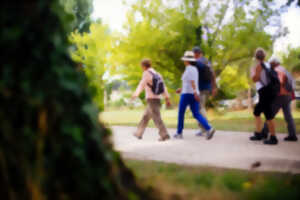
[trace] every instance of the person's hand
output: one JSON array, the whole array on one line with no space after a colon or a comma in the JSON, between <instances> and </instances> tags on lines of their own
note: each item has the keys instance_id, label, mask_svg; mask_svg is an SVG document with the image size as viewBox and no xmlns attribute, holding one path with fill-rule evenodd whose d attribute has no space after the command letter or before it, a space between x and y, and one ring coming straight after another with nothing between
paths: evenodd
<instances>
[{"instance_id":1,"label":"person's hand","mask_svg":"<svg viewBox=\"0 0 300 200\"><path fill-rule=\"evenodd\" d=\"M134 101L137 97L138 96L132 95L131 100Z\"/></svg>"},{"instance_id":2,"label":"person's hand","mask_svg":"<svg viewBox=\"0 0 300 200\"><path fill-rule=\"evenodd\" d=\"M180 88L179 87L176 91L177 94L180 94L182 89Z\"/></svg>"},{"instance_id":3,"label":"person's hand","mask_svg":"<svg viewBox=\"0 0 300 200\"><path fill-rule=\"evenodd\" d=\"M195 100L198 102L200 102L200 95L196 92L195 91L194 96Z\"/></svg>"},{"instance_id":4,"label":"person's hand","mask_svg":"<svg viewBox=\"0 0 300 200\"><path fill-rule=\"evenodd\" d=\"M169 98L166 98L166 107L169 108L171 107L171 103Z\"/></svg>"}]
</instances>

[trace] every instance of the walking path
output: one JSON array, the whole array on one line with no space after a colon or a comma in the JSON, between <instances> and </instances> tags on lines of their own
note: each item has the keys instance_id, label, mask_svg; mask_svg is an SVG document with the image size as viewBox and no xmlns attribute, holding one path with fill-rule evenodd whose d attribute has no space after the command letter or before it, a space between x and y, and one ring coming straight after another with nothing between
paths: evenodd
<instances>
[{"instance_id":1,"label":"walking path","mask_svg":"<svg viewBox=\"0 0 300 200\"><path fill-rule=\"evenodd\" d=\"M296 173L300 173L300 142L284 142L283 139L287 134L278 134L279 144L275 146L271 146L263 145L262 142L253 142L248 139L251 133L239 132L217 131L212 140L206 140L205 137L195 137L195 130L184 130L184 139L180 140L172 139L165 142L159 142L157 129L153 128L147 128L142 140L139 140L132 135L136 128L123 126L112 126L114 146L116 150L121 152L122 156L126 158L145 160L152 160L189 165L210 166L226 168L246 169L250 170L253 163L259 162L261 165L254 170L263 171L275 171ZM167 129L171 134L175 133L175 129Z\"/></svg>"}]
</instances>

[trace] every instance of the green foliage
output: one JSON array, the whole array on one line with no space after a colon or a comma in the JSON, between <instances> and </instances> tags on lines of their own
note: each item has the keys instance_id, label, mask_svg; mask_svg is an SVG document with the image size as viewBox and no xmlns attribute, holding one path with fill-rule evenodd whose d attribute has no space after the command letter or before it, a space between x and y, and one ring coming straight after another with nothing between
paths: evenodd
<instances>
[{"instance_id":1,"label":"green foliage","mask_svg":"<svg viewBox=\"0 0 300 200\"><path fill-rule=\"evenodd\" d=\"M93 9L93 0L59 0L60 2L64 7L66 12L70 14L74 19L71 23L72 27L72 30L76 30L80 32L80 33L88 31L89 27L91 23L90 14L92 13Z\"/></svg>"},{"instance_id":2,"label":"green foliage","mask_svg":"<svg viewBox=\"0 0 300 200\"><path fill-rule=\"evenodd\" d=\"M247 76L246 74L240 74L237 66L226 66L225 68L220 75L220 79L219 83L220 89L231 96L235 96L238 93L249 88L249 86Z\"/></svg>"},{"instance_id":3,"label":"green foliage","mask_svg":"<svg viewBox=\"0 0 300 200\"><path fill-rule=\"evenodd\" d=\"M244 175L240 173L240 174L232 172L228 172L224 174L222 178L222 181L225 187L230 190L236 192L241 192L243 189L243 183L247 182L247 176L242 176Z\"/></svg>"},{"instance_id":4,"label":"green foliage","mask_svg":"<svg viewBox=\"0 0 300 200\"><path fill-rule=\"evenodd\" d=\"M69 57L68 49L67 34L70 30L71 18L65 13L58 0L38 0L27 2L17 2L13 1L2 3L0 8L1 18L0 45L5 50L2 54L0 73L0 99L1 103L0 114L0 199L11 200L19 199L26 200L54 199L59 200L106 199L130 199L134 198L147 199L147 194L136 185L133 175L124 165L118 153L112 150L112 146L109 140L110 131L98 122L97 111L91 102L92 98L86 78L83 73L76 69L74 64Z\"/></svg>"},{"instance_id":5,"label":"green foliage","mask_svg":"<svg viewBox=\"0 0 300 200\"><path fill-rule=\"evenodd\" d=\"M94 88L96 93L93 101L97 104L99 109L102 110L104 109L104 93L105 83L103 79L103 75L107 70L108 65L106 64L109 50L111 47L111 37L109 33L108 27L99 23L93 23L90 27L89 33L85 33L81 34L76 31L70 34L70 41L76 46L76 50L71 51L71 56L74 61L78 63L83 64L82 68L89 80L90 85Z\"/></svg>"},{"instance_id":6,"label":"green foliage","mask_svg":"<svg viewBox=\"0 0 300 200\"><path fill-rule=\"evenodd\" d=\"M176 199L216 199L225 200L229 199L252 200L279 200L283 199L296 200L300 199L300 192L299 188L300 182L300 176L298 175L287 173L271 173L236 170L220 169L209 167L200 167L182 166L174 164L150 161L142 161L130 160L125 162L127 162L129 167L135 171L139 180L144 184L155 189L158 188L163 192L170 194L176 194L180 196Z\"/></svg>"},{"instance_id":7,"label":"green foliage","mask_svg":"<svg viewBox=\"0 0 300 200\"><path fill-rule=\"evenodd\" d=\"M288 52L290 53L283 55L282 62L283 66L287 69L293 72L300 72L300 47L296 48L289 48Z\"/></svg>"},{"instance_id":8,"label":"green foliage","mask_svg":"<svg viewBox=\"0 0 300 200\"><path fill-rule=\"evenodd\" d=\"M142 73L140 65L140 60L146 57L151 59L153 63L153 67L159 71L163 76L168 87L173 91L179 86L179 78L184 69L184 65L180 59L186 49L191 49L195 43L196 39L195 31L195 27L191 21L187 19L185 15L177 10L176 9L168 8L159 0L148 1L142 0L133 5L131 10L128 14L128 20L126 26L128 34L124 35L119 38L119 44L113 53L112 59L116 66L120 66L116 72L124 75L130 86L136 86L138 83ZM135 18L140 14L141 21Z\"/></svg>"},{"instance_id":9,"label":"green foliage","mask_svg":"<svg viewBox=\"0 0 300 200\"><path fill-rule=\"evenodd\" d=\"M220 1L214 0L210 1L206 4L199 0L187 0L180 2L177 7L168 7L160 0L142 0L134 4L128 14L126 27L127 33L119 37L119 44L112 53L112 57L114 62L114 66L120 66L115 73L122 73L131 86L136 86L141 76L141 71L139 63L142 58L147 57L153 60L153 65L165 78L167 86L171 89L171 94L181 83L180 77L184 69L182 61L180 60L185 50L191 49L195 45L199 45L204 49L207 58L211 60L218 76L228 65L235 65L239 66L239 73L245 74L249 69L255 49L260 46L269 51L272 47L272 37L263 30L270 23L269 18L276 16L278 13L271 9L270 2L266 0L260 1L256 11L250 4L251 0L238 1L234 1L234 12L231 20L225 23L224 18L231 13L229 11L230 2L227 0ZM202 35L206 35L206 39L203 39Z\"/></svg>"}]
</instances>

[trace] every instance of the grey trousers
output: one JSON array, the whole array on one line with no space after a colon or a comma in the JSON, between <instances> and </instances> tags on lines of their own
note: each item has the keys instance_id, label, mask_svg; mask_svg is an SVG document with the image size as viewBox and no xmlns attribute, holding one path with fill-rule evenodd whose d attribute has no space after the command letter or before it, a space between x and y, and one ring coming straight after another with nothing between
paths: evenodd
<instances>
[{"instance_id":1,"label":"grey trousers","mask_svg":"<svg viewBox=\"0 0 300 200\"><path fill-rule=\"evenodd\" d=\"M287 124L287 127L289 136L293 137L296 136L296 129L294 120L292 115L291 108L291 103L292 99L291 96L287 95L283 95L276 97L276 98L273 103L272 108L272 109L274 116L278 113L281 108L282 108L284 116L284 118ZM266 123L264 125L263 131L267 133L268 133L268 127Z\"/></svg>"},{"instance_id":2,"label":"grey trousers","mask_svg":"<svg viewBox=\"0 0 300 200\"><path fill-rule=\"evenodd\" d=\"M275 100L273 104L273 108L272 109L275 115L278 113L281 108L282 108L284 116L285 122L286 120L288 130L288 134L291 136L296 136L296 130L294 121L291 110L291 103L292 99L291 96L287 95L281 95L283 96L278 96Z\"/></svg>"},{"instance_id":3,"label":"grey trousers","mask_svg":"<svg viewBox=\"0 0 300 200\"><path fill-rule=\"evenodd\" d=\"M199 109L201 115L207 119L206 105L206 101L208 98L210 94L210 91L208 90L203 90L205 91L201 91L200 94L200 109L199 107L200 111ZM202 132L205 132L206 131L204 127L203 128L201 124L199 124L199 126Z\"/></svg>"},{"instance_id":4,"label":"grey trousers","mask_svg":"<svg viewBox=\"0 0 300 200\"><path fill-rule=\"evenodd\" d=\"M137 132L136 130L136 135L141 136L144 134L145 129L147 126L150 119L154 119L153 120L156 126L159 130L159 135L163 138L165 138L168 134L167 130L161 118L160 107L161 109L161 104L160 99L147 99L147 107L143 115L142 119L138 125Z\"/></svg>"}]
</instances>

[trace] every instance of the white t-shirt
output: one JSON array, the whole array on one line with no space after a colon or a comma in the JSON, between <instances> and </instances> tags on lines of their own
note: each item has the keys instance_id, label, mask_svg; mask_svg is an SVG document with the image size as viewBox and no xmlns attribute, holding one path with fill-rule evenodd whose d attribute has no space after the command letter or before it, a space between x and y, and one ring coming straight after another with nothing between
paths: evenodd
<instances>
[{"instance_id":1,"label":"white t-shirt","mask_svg":"<svg viewBox=\"0 0 300 200\"><path fill-rule=\"evenodd\" d=\"M181 78L182 82L182 89L181 94L193 94L194 92L192 86L191 81L194 81L195 83L196 89L199 94L198 81L198 72L195 66L190 65L188 66L187 66Z\"/></svg>"},{"instance_id":2,"label":"white t-shirt","mask_svg":"<svg viewBox=\"0 0 300 200\"><path fill-rule=\"evenodd\" d=\"M260 81L256 82L255 81L256 91L258 91L269 83L268 82L265 71L266 70L262 70L260 76ZM257 65L255 66L251 69L251 76L252 78L255 74L256 69ZM265 63L266 67L269 68L270 68L270 67L269 63Z\"/></svg>"}]
</instances>

